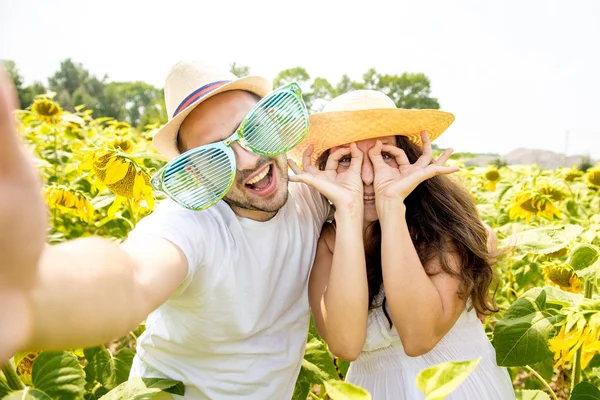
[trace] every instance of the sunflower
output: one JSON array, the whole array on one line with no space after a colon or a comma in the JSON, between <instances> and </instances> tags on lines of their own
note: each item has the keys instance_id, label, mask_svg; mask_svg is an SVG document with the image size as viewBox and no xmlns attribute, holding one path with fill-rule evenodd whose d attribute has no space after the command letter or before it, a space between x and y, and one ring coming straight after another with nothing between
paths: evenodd
<instances>
[{"instance_id":1,"label":"sunflower","mask_svg":"<svg viewBox=\"0 0 600 400\"><path fill-rule=\"evenodd\" d=\"M497 182L499 181L501 177L497 169L495 168L490 168L484 175L485 180L484 185L487 189L491 191L495 191Z\"/></svg>"},{"instance_id":2,"label":"sunflower","mask_svg":"<svg viewBox=\"0 0 600 400\"><path fill-rule=\"evenodd\" d=\"M122 138L115 138L111 143L111 144L115 149L119 149L128 154L131 153L134 147L134 143L131 140Z\"/></svg>"},{"instance_id":3,"label":"sunflower","mask_svg":"<svg viewBox=\"0 0 600 400\"><path fill-rule=\"evenodd\" d=\"M114 216L124 200L131 200L131 204L134 212L138 212L141 208L146 208L151 211L154 206L154 200L150 183L150 176L138 165L124 153L115 149L97 149L84 154L83 159L82 167L93 170L97 178L96 186L100 188L104 186L117 195L113 203L108 211L108 217L114 217Z\"/></svg>"},{"instance_id":4,"label":"sunflower","mask_svg":"<svg viewBox=\"0 0 600 400\"><path fill-rule=\"evenodd\" d=\"M37 117L40 121L45 122L52 124L55 124L59 121L62 114L62 110L60 106L49 98L45 96L39 96L34 102L31 107L32 110Z\"/></svg>"},{"instance_id":5,"label":"sunflower","mask_svg":"<svg viewBox=\"0 0 600 400\"><path fill-rule=\"evenodd\" d=\"M572 169L565 171L564 177L565 181L570 182L574 181L574 180L583 176L583 172L578 170Z\"/></svg>"},{"instance_id":6,"label":"sunflower","mask_svg":"<svg viewBox=\"0 0 600 400\"><path fill-rule=\"evenodd\" d=\"M564 200L567 196L565 192L558 188L546 183L539 186L538 188L541 193L548 196L554 201L560 202Z\"/></svg>"},{"instance_id":7,"label":"sunflower","mask_svg":"<svg viewBox=\"0 0 600 400\"><path fill-rule=\"evenodd\" d=\"M22 377L28 382L30 382L32 378L32 369L34 360L38 356L39 352L31 352L23 356L19 361L15 357L15 362L17 362L17 373Z\"/></svg>"},{"instance_id":8,"label":"sunflower","mask_svg":"<svg viewBox=\"0 0 600 400\"><path fill-rule=\"evenodd\" d=\"M44 193L47 204L52 208L57 209L64 214L69 214L77 216L82 220L89 223L92 220L94 212L94 207L86 197L81 193L65 186L59 185L53 185L44 189Z\"/></svg>"},{"instance_id":9,"label":"sunflower","mask_svg":"<svg viewBox=\"0 0 600 400\"><path fill-rule=\"evenodd\" d=\"M564 324L556 337L549 340L550 350L554 352L555 368L572 361L578 349L582 348L581 363L581 368L585 369L595 354L600 352L600 324L594 321L591 317L589 322L581 315L574 324Z\"/></svg>"},{"instance_id":10,"label":"sunflower","mask_svg":"<svg viewBox=\"0 0 600 400\"><path fill-rule=\"evenodd\" d=\"M561 216L559 209L554 204L550 196L530 189L525 189L518 192L513 199L509 211L509 215L511 219L519 219L524 218L529 223L533 216L543 217L551 220L555 218L560 218Z\"/></svg>"},{"instance_id":11,"label":"sunflower","mask_svg":"<svg viewBox=\"0 0 600 400\"><path fill-rule=\"evenodd\" d=\"M600 187L600 168L592 168L587 171L587 179L588 183L596 187Z\"/></svg>"},{"instance_id":12,"label":"sunflower","mask_svg":"<svg viewBox=\"0 0 600 400\"><path fill-rule=\"evenodd\" d=\"M560 258L566 256L569 251L568 247L566 246L556 251L549 253L546 254L546 256L553 258Z\"/></svg>"},{"instance_id":13,"label":"sunflower","mask_svg":"<svg viewBox=\"0 0 600 400\"><path fill-rule=\"evenodd\" d=\"M566 291L574 293L581 293L581 284L580 279L573 270L569 264L552 264L554 263L545 265L544 270L547 283L555 285Z\"/></svg>"}]
</instances>

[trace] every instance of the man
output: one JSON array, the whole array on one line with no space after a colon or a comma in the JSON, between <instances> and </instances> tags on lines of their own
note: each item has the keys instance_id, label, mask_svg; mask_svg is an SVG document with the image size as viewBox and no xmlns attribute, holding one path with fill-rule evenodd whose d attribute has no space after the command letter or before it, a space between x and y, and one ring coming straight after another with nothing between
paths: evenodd
<instances>
[{"instance_id":1,"label":"man","mask_svg":"<svg viewBox=\"0 0 600 400\"><path fill-rule=\"evenodd\" d=\"M0 310L0 325L9 327L0 334L0 358L6 358L13 351L24 348L70 348L102 343L125 334L146 318L146 332L140 337L131 376L162 377L182 381L186 386L186 399L226 399L231 398L290 399L302 360L309 319L307 282L320 230L330 210L327 201L303 184L288 183L286 154L272 157L258 155L236 142L231 143L236 165L235 180L223 200L202 211L192 211L168 199L150 215L141 221L122 245L100 238L86 238L43 248L45 225L44 209L35 175L17 140L12 121L7 82L0 89L0 201L0 301L11 305ZM180 62L169 71L165 86L165 97L170 120L154 137L155 147L169 159L182 152L229 138L260 98L272 92L269 80L258 77L237 78L227 71L205 62Z\"/></svg>"}]
</instances>

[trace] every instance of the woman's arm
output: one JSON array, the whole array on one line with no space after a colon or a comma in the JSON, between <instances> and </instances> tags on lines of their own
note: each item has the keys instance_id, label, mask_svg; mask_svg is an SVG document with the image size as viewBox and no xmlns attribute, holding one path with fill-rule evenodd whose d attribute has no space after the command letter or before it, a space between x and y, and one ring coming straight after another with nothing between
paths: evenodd
<instances>
[{"instance_id":1,"label":"woman's arm","mask_svg":"<svg viewBox=\"0 0 600 400\"><path fill-rule=\"evenodd\" d=\"M427 132L421 132L423 153L414 163L410 162L406 154L402 149L379 142L369 151L369 157L372 161L375 173L374 182L377 211L382 231L382 267L384 287L392 320L401 338L406 354L413 356L421 355L431 350L456 322L465 304L458 296L460 282L448 274L443 272L439 260L434 259L423 267L411 239L406 220L406 208L404 201L420 183L437 175L455 173L459 168L444 166L453 150L448 148L436 161L432 160L431 144ZM446 254L448 266L457 271L461 261L451 254ZM386 163L382 156L382 150L394 157L395 163ZM425 271L426 269L435 274L429 277Z\"/></svg>"},{"instance_id":2,"label":"woman's arm","mask_svg":"<svg viewBox=\"0 0 600 400\"><path fill-rule=\"evenodd\" d=\"M362 230L362 210L360 215L353 215L347 210L337 210L336 215L337 232L329 223L325 226L318 244L317 253L309 282L309 299L317 331L328 344L330 351L344 360L351 361L356 359L363 347L366 337L368 306L368 290Z\"/></svg>"},{"instance_id":3,"label":"woman's arm","mask_svg":"<svg viewBox=\"0 0 600 400\"><path fill-rule=\"evenodd\" d=\"M453 326L464 308L466 302L459 298L460 281L441 270L439 259L435 259L422 266L409 233L405 217L406 208L403 204L388 211L380 218L382 233L382 260L383 278L386 296L392 320L398 332L407 355L418 356L429 352ZM447 261L452 269L458 272L460 260L452 254L447 254ZM426 269L434 273L431 277L426 274Z\"/></svg>"}]
</instances>

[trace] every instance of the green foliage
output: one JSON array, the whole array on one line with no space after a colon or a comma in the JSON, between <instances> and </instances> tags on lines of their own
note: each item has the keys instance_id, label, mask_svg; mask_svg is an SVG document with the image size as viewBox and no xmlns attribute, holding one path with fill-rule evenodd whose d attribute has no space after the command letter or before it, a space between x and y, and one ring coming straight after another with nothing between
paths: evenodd
<instances>
[{"instance_id":1,"label":"green foliage","mask_svg":"<svg viewBox=\"0 0 600 400\"><path fill-rule=\"evenodd\" d=\"M543 392L526 390L539 387L543 380L559 386L570 379L577 384L581 378L574 373L574 359L580 358L581 377L592 385L600 383L600 353L596 350L599 340L596 330L600 324L600 298L593 287L600 283L600 200L591 175L573 174L572 170L547 171L535 166L500 166L494 171L500 178L489 186L488 168L467 167L456 157L450 162L463 167L457 176L473 196L481 217L496 232L502 251L495 266L499 285L496 300L501 312L490 317L484 326L496 350L498 363L507 366L512 376L519 376L521 368L534 368L540 376L534 385L531 378L515 382L518 399L547 399ZM17 113L21 134L45 183L44 192L50 207L50 243L57 243L83 236L96 235L122 240L142 217L151 212L154 199L151 195L133 196L129 170L146 177L164 163L151 146L152 129L166 119L161 90L141 82L111 82L93 77L79 64L67 60L50 80L55 96L30 97L32 106ZM150 398L160 391L181 391L182 383L167 381L127 380L135 349L136 339L144 328L142 324L139 329L107 346L98 346L66 352L43 352L37 355L18 354L11 364L17 366L19 373L0 375L0 398L83 398L87 400L119 398ZM278 75L278 84L294 79L303 85L307 101L315 112L328 99L350 90L372 88L387 92L400 107L436 107L437 100L429 98L429 80L421 74L383 75L371 68L358 82L345 75L335 84L318 77L313 80L303 68L291 68ZM368 398L363 391L343 383L349 363L333 358L311 324L305 355L294 393L294 400L337 398ZM430 376L421 374L421 384L434 390L461 378L461 369ZM11 68L23 105L29 92L22 85L22 79L13 63ZM593 393L588 385L579 383L572 398ZM248 68L234 64L231 69L240 75L248 73ZM97 104L94 112L74 104ZM53 100L65 98L68 103L57 105ZM563 392L569 392L569 382L559 389ZM144 189L146 182L142 178L137 189ZM31 359L34 363L30 372L26 368Z\"/></svg>"},{"instance_id":2,"label":"green foliage","mask_svg":"<svg viewBox=\"0 0 600 400\"><path fill-rule=\"evenodd\" d=\"M481 358L458 362L450 361L430 367L420 372L417 376L416 380L417 386L425 395L425 400L441 400L445 398L455 390L472 372L480 362Z\"/></svg>"},{"instance_id":3,"label":"green foliage","mask_svg":"<svg viewBox=\"0 0 600 400\"><path fill-rule=\"evenodd\" d=\"M45 394L45 393L35 389L27 388L21 391L12 392L8 395L2 398L2 400L54 400Z\"/></svg>"},{"instance_id":4,"label":"green foliage","mask_svg":"<svg viewBox=\"0 0 600 400\"><path fill-rule=\"evenodd\" d=\"M51 398L58 398L66 400L82 398L83 392L83 388L85 380L83 371L76 356L72 353L68 352L42 352L36 358L33 364L32 377L33 387L46 394Z\"/></svg>"},{"instance_id":5,"label":"green foliage","mask_svg":"<svg viewBox=\"0 0 600 400\"><path fill-rule=\"evenodd\" d=\"M164 392L180 395L185 394L185 387L181 382L170 380L154 378L133 378L123 383L107 394L100 398L102 400L147 400L151 399L159 393Z\"/></svg>"},{"instance_id":6,"label":"green foliage","mask_svg":"<svg viewBox=\"0 0 600 400\"><path fill-rule=\"evenodd\" d=\"M238 65L235 62L230 65L230 71L239 78L244 77L249 75L249 67L247 66L242 65Z\"/></svg>"},{"instance_id":7,"label":"green foliage","mask_svg":"<svg viewBox=\"0 0 600 400\"><path fill-rule=\"evenodd\" d=\"M496 325L494 332L494 345L496 349L496 360L499 366L519 366L533 364L548 358L552 357L553 353L549 350L548 340L554 331L554 326L560 318L553 309L546 308L546 292L542 291L535 299L526 294L512 304L502 319Z\"/></svg>"},{"instance_id":8,"label":"green foliage","mask_svg":"<svg viewBox=\"0 0 600 400\"><path fill-rule=\"evenodd\" d=\"M532 254L549 254L560 250L567 246L570 242L578 237L584 230L581 226L575 225L566 225L562 227L553 226L551 227L545 227L523 231L515 234L507 238L503 241L502 246L506 247L518 245L520 251Z\"/></svg>"},{"instance_id":9,"label":"green foliage","mask_svg":"<svg viewBox=\"0 0 600 400\"><path fill-rule=\"evenodd\" d=\"M538 390L519 390L515 391L516 396L516 400L550 400L550 397L545 392Z\"/></svg>"},{"instance_id":10,"label":"green foliage","mask_svg":"<svg viewBox=\"0 0 600 400\"><path fill-rule=\"evenodd\" d=\"M73 112L78 110L81 106L94 111L95 117L109 117L126 122L135 127L144 127L149 125L166 123L167 119L163 90L143 82L109 82L107 75L100 79L92 75L81 63L77 63L69 58L61 62L60 67L48 80L48 90L41 82L34 82L31 86L23 87L23 81L14 62L10 60L3 61L4 66L14 83L17 90L22 109L26 109L33 103L36 96L50 91L54 93L54 97L63 108Z\"/></svg>"},{"instance_id":11,"label":"green foliage","mask_svg":"<svg viewBox=\"0 0 600 400\"><path fill-rule=\"evenodd\" d=\"M324 382L324 386L328 397L333 400L371 400L371 396L368 392L363 389L349 383L345 382L332 380Z\"/></svg>"},{"instance_id":12,"label":"green foliage","mask_svg":"<svg viewBox=\"0 0 600 400\"><path fill-rule=\"evenodd\" d=\"M600 389L592 384L585 382L581 382L575 386L571 394L570 400L600 400Z\"/></svg>"}]
</instances>

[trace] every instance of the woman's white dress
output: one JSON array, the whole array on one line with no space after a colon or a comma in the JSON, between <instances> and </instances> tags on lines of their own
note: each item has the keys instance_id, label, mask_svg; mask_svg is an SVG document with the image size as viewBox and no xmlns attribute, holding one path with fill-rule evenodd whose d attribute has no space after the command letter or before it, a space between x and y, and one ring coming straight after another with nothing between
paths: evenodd
<instances>
[{"instance_id":1,"label":"woman's white dress","mask_svg":"<svg viewBox=\"0 0 600 400\"><path fill-rule=\"evenodd\" d=\"M465 309L453 327L430 352L418 357L410 357L406 355L395 327L390 328L389 323L383 312L382 307L369 310L366 344L356 361L351 363L346 380L364 388L371 393L373 400L413 400L424 399L424 395L416 385L416 376L422 369L448 361L464 361L482 357L476 368L459 387L448 396L446 400L506 400L515 399L514 391L507 369L497 366L495 359L495 350L486 335L483 326L478 318L475 310L468 311ZM376 300L380 303L383 296L382 292Z\"/></svg>"}]
</instances>

